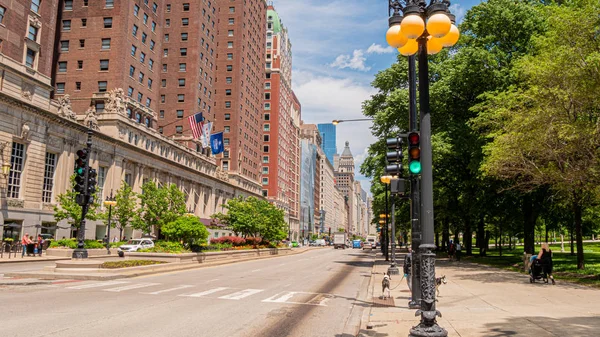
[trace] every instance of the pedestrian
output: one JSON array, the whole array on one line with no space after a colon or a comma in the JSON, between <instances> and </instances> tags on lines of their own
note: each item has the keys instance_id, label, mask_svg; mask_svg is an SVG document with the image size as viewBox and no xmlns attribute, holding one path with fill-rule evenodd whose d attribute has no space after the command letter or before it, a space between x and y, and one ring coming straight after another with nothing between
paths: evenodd
<instances>
[{"instance_id":1,"label":"pedestrian","mask_svg":"<svg viewBox=\"0 0 600 337\"><path fill-rule=\"evenodd\" d=\"M25 233L25 234L22 239L22 258L23 258L26 252L27 248L27 245L32 242L31 241L28 233Z\"/></svg>"},{"instance_id":2,"label":"pedestrian","mask_svg":"<svg viewBox=\"0 0 600 337\"><path fill-rule=\"evenodd\" d=\"M462 249L461 245L459 241L457 241L455 247L456 260L459 261L460 261L461 255L461 249Z\"/></svg>"},{"instance_id":3,"label":"pedestrian","mask_svg":"<svg viewBox=\"0 0 600 337\"><path fill-rule=\"evenodd\" d=\"M40 235L42 234L38 234L37 243L38 241L38 251L40 258L42 255L44 241L42 236Z\"/></svg>"},{"instance_id":4,"label":"pedestrian","mask_svg":"<svg viewBox=\"0 0 600 337\"><path fill-rule=\"evenodd\" d=\"M549 247L548 243L543 243L539 252L536 258L540 260L542 267L543 272L546 279L550 279L553 285L556 284L552 274L553 269L552 252Z\"/></svg>"},{"instance_id":5,"label":"pedestrian","mask_svg":"<svg viewBox=\"0 0 600 337\"><path fill-rule=\"evenodd\" d=\"M115 235L112 240L113 243L116 243L117 242L117 238Z\"/></svg>"},{"instance_id":6,"label":"pedestrian","mask_svg":"<svg viewBox=\"0 0 600 337\"><path fill-rule=\"evenodd\" d=\"M411 296L409 297L409 301L412 300L412 281L411 274L412 254L412 250L409 246L408 248L408 252L405 257L404 259L403 270L405 279L406 277L408 287L410 292L411 292Z\"/></svg>"},{"instance_id":7,"label":"pedestrian","mask_svg":"<svg viewBox=\"0 0 600 337\"><path fill-rule=\"evenodd\" d=\"M448 256L449 260L452 260L454 256L455 250L456 248L454 242L451 240L448 247Z\"/></svg>"},{"instance_id":8,"label":"pedestrian","mask_svg":"<svg viewBox=\"0 0 600 337\"><path fill-rule=\"evenodd\" d=\"M105 235L103 239L102 240L102 241L104 245L108 245L109 241L109 239L107 235Z\"/></svg>"}]
</instances>

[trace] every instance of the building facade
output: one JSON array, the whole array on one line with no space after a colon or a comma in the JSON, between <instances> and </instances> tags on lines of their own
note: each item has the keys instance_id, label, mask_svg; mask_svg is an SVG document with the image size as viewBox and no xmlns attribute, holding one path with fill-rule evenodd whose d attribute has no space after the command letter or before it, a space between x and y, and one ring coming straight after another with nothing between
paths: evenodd
<instances>
[{"instance_id":1,"label":"building facade","mask_svg":"<svg viewBox=\"0 0 600 337\"><path fill-rule=\"evenodd\" d=\"M346 140L344 150L340 156L333 159L336 161L335 172L336 181L340 191L345 198L346 205L348 213L348 221L344 225L347 232L354 233L356 230L356 203L354 171L355 170L354 159L349 147L349 142Z\"/></svg>"},{"instance_id":2,"label":"building facade","mask_svg":"<svg viewBox=\"0 0 600 337\"><path fill-rule=\"evenodd\" d=\"M224 131L224 144L225 150L217 159L222 169L260 184L261 179L263 144L264 85L265 63L267 5L265 0L220 2L220 9L217 14L218 22L217 70L216 70L214 127L216 131Z\"/></svg>"},{"instance_id":3,"label":"building facade","mask_svg":"<svg viewBox=\"0 0 600 337\"><path fill-rule=\"evenodd\" d=\"M322 141L322 148L330 163L334 164L334 157L337 153L336 132L336 125L329 123L319 124L317 126L321 135Z\"/></svg>"}]
</instances>

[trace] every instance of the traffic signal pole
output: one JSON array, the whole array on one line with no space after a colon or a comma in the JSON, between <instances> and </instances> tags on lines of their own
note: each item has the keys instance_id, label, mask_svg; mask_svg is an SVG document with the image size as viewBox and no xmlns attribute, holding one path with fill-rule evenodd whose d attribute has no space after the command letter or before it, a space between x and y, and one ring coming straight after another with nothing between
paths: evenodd
<instances>
[{"instance_id":1,"label":"traffic signal pole","mask_svg":"<svg viewBox=\"0 0 600 337\"><path fill-rule=\"evenodd\" d=\"M409 308L415 309L420 307L421 290L420 279L420 257L419 248L421 241L421 232L419 219L420 217L420 186L419 175L413 173L410 177L410 192L411 232L411 247L413 251L411 261L411 299L408 304ZM409 132L418 132L417 117L416 76L416 67L415 56L413 55L408 57L409 100Z\"/></svg>"},{"instance_id":2,"label":"traffic signal pole","mask_svg":"<svg viewBox=\"0 0 600 337\"><path fill-rule=\"evenodd\" d=\"M91 155L92 137L93 132L91 128L89 128L87 134L88 134L87 141L86 145L87 155L85 159L84 190L84 200L81 205L82 209L82 213L81 217L80 226L78 232L78 243L77 248L73 251L72 258L79 259L83 259L88 258L88 253L84 246L85 234L86 216L88 212L89 208L90 199L89 184L90 173L89 164L89 160Z\"/></svg>"}]
</instances>

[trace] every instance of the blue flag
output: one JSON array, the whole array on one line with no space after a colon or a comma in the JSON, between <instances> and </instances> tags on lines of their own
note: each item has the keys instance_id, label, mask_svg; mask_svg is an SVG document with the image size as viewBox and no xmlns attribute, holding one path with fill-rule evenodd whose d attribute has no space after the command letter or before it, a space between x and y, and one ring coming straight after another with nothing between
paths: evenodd
<instances>
[{"instance_id":1,"label":"blue flag","mask_svg":"<svg viewBox=\"0 0 600 337\"><path fill-rule=\"evenodd\" d=\"M219 133L212 134L210 137L210 142L212 153L216 155L217 154L222 153L224 150L223 137L223 132L219 132Z\"/></svg>"}]
</instances>

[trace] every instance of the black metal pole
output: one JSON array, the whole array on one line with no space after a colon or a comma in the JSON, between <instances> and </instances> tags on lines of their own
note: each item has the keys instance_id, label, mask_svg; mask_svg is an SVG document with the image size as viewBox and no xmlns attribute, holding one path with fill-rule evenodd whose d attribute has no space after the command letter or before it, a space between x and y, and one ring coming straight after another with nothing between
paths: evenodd
<instances>
[{"instance_id":1,"label":"black metal pole","mask_svg":"<svg viewBox=\"0 0 600 337\"><path fill-rule=\"evenodd\" d=\"M444 337L448 334L446 330L438 325L436 319L441 313L436 310L435 299L436 292L435 287L435 259L433 197L432 162L431 129L431 124L429 106L429 85L427 53L427 31L418 39L419 47L419 86L420 126L421 130L420 137L422 170L421 193L421 227L422 239L419 248L421 256L421 308L417 313L421 313L421 320L419 324L411 329L409 336L414 337L420 336Z\"/></svg>"},{"instance_id":2,"label":"black metal pole","mask_svg":"<svg viewBox=\"0 0 600 337\"><path fill-rule=\"evenodd\" d=\"M111 222L111 218L112 204L109 205L108 223L107 242L107 254L111 255L110 254L110 236ZM112 198L112 194L111 192L111 196Z\"/></svg>"},{"instance_id":3,"label":"black metal pole","mask_svg":"<svg viewBox=\"0 0 600 337\"><path fill-rule=\"evenodd\" d=\"M411 247L413 251L411 261L411 299L408 305L412 310L420 307L421 288L420 283L420 259L419 248L421 241L421 232L419 219L420 217L420 187L418 175L412 175L410 180L411 190L410 194L411 204ZM416 57L413 55L408 57L408 67L409 71L408 75L409 83L409 130L412 132L418 131L417 114L416 75Z\"/></svg>"},{"instance_id":4,"label":"black metal pole","mask_svg":"<svg viewBox=\"0 0 600 337\"><path fill-rule=\"evenodd\" d=\"M91 128L88 128L88 132L87 143L87 155L85 164L84 187L85 194L84 197L85 202L82 208L82 212L79 230L78 233L78 244L77 248L73 251L72 258L79 259L83 259L88 258L88 253L84 246L85 234L86 216L88 212L89 207L89 203L90 197L88 189L89 172L90 170L89 165L89 161L91 156L92 136L93 132Z\"/></svg>"},{"instance_id":5,"label":"black metal pole","mask_svg":"<svg viewBox=\"0 0 600 337\"><path fill-rule=\"evenodd\" d=\"M396 263L396 258L395 251L396 246L395 225L395 199L394 194L390 194L391 204L391 230L392 228L391 235L391 261L390 266L387 271L388 275L399 275L399 270ZM394 179L393 179L391 183L394 183Z\"/></svg>"},{"instance_id":6,"label":"black metal pole","mask_svg":"<svg viewBox=\"0 0 600 337\"><path fill-rule=\"evenodd\" d=\"M388 200L388 188L389 184L385 183L384 185L385 189L385 223L382 234L383 240L382 246L383 252L386 261L389 261L388 236L389 217Z\"/></svg>"}]
</instances>

